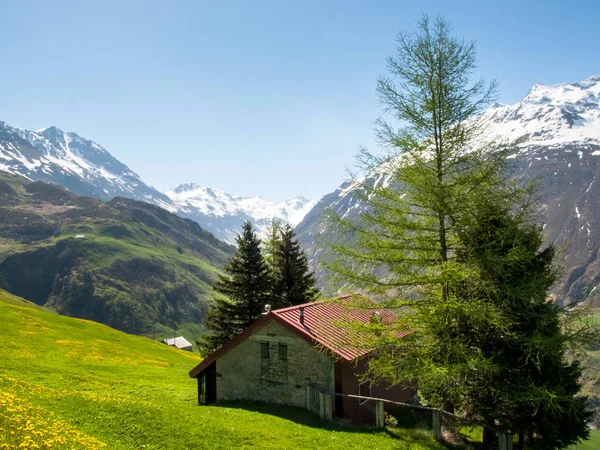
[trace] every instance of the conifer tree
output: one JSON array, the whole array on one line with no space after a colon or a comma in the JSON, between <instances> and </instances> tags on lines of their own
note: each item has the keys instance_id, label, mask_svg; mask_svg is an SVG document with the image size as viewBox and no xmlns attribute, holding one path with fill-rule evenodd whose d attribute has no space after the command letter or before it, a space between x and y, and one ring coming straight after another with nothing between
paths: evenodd
<instances>
[{"instance_id":1,"label":"conifer tree","mask_svg":"<svg viewBox=\"0 0 600 450\"><path fill-rule=\"evenodd\" d=\"M315 275L309 268L307 256L301 247L294 230L288 223L278 228L274 243L272 258L273 290L273 303L275 308L281 308L310 302L316 299L319 293L315 286Z\"/></svg>"},{"instance_id":2,"label":"conifer tree","mask_svg":"<svg viewBox=\"0 0 600 450\"><path fill-rule=\"evenodd\" d=\"M242 234L237 237L237 252L225 268L226 275L220 275L212 289L223 295L216 298L214 306L210 309L207 315L206 326L212 332L203 337L200 343L205 353L212 352L245 329L260 317L266 304L270 303L271 275L261 252L261 241L257 236L250 222L244 222Z\"/></svg>"},{"instance_id":3,"label":"conifer tree","mask_svg":"<svg viewBox=\"0 0 600 450\"><path fill-rule=\"evenodd\" d=\"M366 339L364 332L356 344L376 351L367 373L372 382L382 379L400 384L418 380L421 395L430 405L463 415L490 430L500 428L525 434L529 443L540 445L545 440L561 448L585 435L585 400L578 398L580 366L565 359L569 338L562 330L559 309L546 301L546 295L557 274L552 266L552 249L540 250L541 234L532 223L533 205L529 200L533 187L518 187L505 175L507 150L500 145L484 145L478 140L479 128L475 116L493 97L495 83L471 82L475 61L474 46L450 36L449 25L441 18L432 23L424 16L416 33L400 35L396 54L388 59L390 77L378 81L378 94L388 113L404 124L400 131L384 120L379 120L378 138L390 151L383 159L364 151L361 156L372 176L354 181L358 198L367 208L357 221L330 212L329 221L346 240L329 242L337 257L328 267L343 281L366 294L379 298L385 306L403 311L393 325L372 324ZM410 334L397 340L397 332L411 330ZM485 441L488 446L494 438L488 431ZM377 178L374 184L362 181Z\"/></svg>"},{"instance_id":4,"label":"conifer tree","mask_svg":"<svg viewBox=\"0 0 600 450\"><path fill-rule=\"evenodd\" d=\"M484 435L484 446L493 447L495 438L492 428L502 428L519 435L521 446L550 449L567 447L588 436L587 422L591 415L586 406L586 398L578 395L581 389L581 368L578 361L567 358L567 350L575 344L587 344L589 325L578 317L570 325L570 333L564 326L569 320L569 310L548 301L548 291L557 278L557 271L553 264L554 249L551 245L542 249L542 229L525 213L528 208L510 208L510 204L490 203L485 200L473 210L471 221L461 232L461 244L456 257L461 261L470 261L479 267L484 283L478 286L482 293L511 320L508 328L500 335L487 334L477 349L493 358L500 370L485 385L471 384L468 394L470 403L467 408L471 416L489 426ZM472 339L471 329L463 328L457 339Z\"/></svg>"},{"instance_id":5,"label":"conifer tree","mask_svg":"<svg viewBox=\"0 0 600 450\"><path fill-rule=\"evenodd\" d=\"M356 194L367 209L356 221L330 213L329 219L339 236L350 236L345 242L329 242L336 256L329 269L350 287L385 302L388 307L404 309L407 313L400 315L395 325L385 333L378 328L364 344L375 349L377 357L370 362L370 378L402 383L417 379L430 404L452 412L465 404L470 383L488 381L498 369L493 359L473 349L473 343L455 339L465 325L480 336L491 333L501 334L509 322L502 311L484 297L471 294L468 301L464 301L466 287L471 289L481 277L475 264L457 261L456 253L461 225L469 216L476 201L481 197L511 198L521 193L504 176L506 149L477 145L479 127L473 117L494 99L496 84L480 81L471 82L476 62L474 44L462 41L452 36L447 22L440 18L433 23L425 16L419 21L416 33L400 33L395 55L388 57L389 77L379 78L377 88L380 100L391 117L404 125L400 130L383 119L378 120L377 137L389 152L382 158L363 150L360 156L368 172L388 181L371 185L355 178ZM411 334L402 339L393 339L397 330L412 330Z\"/></svg>"},{"instance_id":6,"label":"conifer tree","mask_svg":"<svg viewBox=\"0 0 600 450\"><path fill-rule=\"evenodd\" d=\"M272 218L269 224L268 234L268 238L263 241L263 252L266 261L272 273L274 270L274 260L277 247L280 240L280 236L283 225L281 219Z\"/></svg>"}]
</instances>

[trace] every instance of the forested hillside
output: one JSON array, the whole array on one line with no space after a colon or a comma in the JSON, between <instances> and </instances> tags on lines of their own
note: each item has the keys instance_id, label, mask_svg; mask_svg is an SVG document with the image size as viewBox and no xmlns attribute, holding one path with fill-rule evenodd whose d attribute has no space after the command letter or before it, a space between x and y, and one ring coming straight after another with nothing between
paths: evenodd
<instances>
[{"instance_id":1,"label":"forested hillside","mask_svg":"<svg viewBox=\"0 0 600 450\"><path fill-rule=\"evenodd\" d=\"M188 330L188 338L193 339L201 330L200 326L213 295L211 284L233 251L232 247L220 241L193 221L180 218L156 206L119 197L107 202L75 195L55 185L30 181L14 175L0 173L0 261L0 287L36 303L53 309L62 314L94 320L128 332L140 334L161 333L173 327Z\"/></svg>"}]
</instances>

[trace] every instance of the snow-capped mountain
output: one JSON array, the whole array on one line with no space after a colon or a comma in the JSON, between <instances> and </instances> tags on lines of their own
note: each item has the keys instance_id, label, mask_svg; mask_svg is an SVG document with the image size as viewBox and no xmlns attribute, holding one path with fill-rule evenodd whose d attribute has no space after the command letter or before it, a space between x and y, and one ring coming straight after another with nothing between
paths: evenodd
<instances>
[{"instance_id":1,"label":"snow-capped mountain","mask_svg":"<svg viewBox=\"0 0 600 450\"><path fill-rule=\"evenodd\" d=\"M600 74L577 83L550 86L535 84L522 101L514 105L493 104L481 117L484 132L480 140L484 142L490 142L502 140L512 143L517 147L526 151L533 145L548 147L557 147L576 142L581 145L600 143Z\"/></svg>"},{"instance_id":2,"label":"snow-capped mountain","mask_svg":"<svg viewBox=\"0 0 600 450\"><path fill-rule=\"evenodd\" d=\"M35 181L51 182L62 186L76 194L94 197L107 201L117 195L153 203L175 213L175 208L167 197L146 183L134 172L115 158L101 146L72 132L65 132L55 127L50 127L36 131L32 131L13 127L0 120L0 170L24 176Z\"/></svg>"},{"instance_id":3,"label":"snow-capped mountain","mask_svg":"<svg viewBox=\"0 0 600 450\"><path fill-rule=\"evenodd\" d=\"M248 197L232 196L216 189L205 188L192 184L180 185L164 194L143 181L137 174L115 158L102 146L75 133L63 131L54 127L33 131L13 127L0 120L0 170L24 176L31 180L54 183L62 186L76 194L94 197L108 201L117 195L154 204L183 217L194 220L221 239L234 244L236 236L245 220L251 220L263 236L271 218L281 219L294 225L300 222L304 216L317 203L300 197L280 203L269 202L256 196Z\"/></svg>"},{"instance_id":4,"label":"snow-capped mountain","mask_svg":"<svg viewBox=\"0 0 600 450\"><path fill-rule=\"evenodd\" d=\"M519 179L539 179L546 222L546 241L555 243L558 249L557 261L564 268L564 276L553 292L558 301L578 299L588 296L593 304L600 304L600 289L595 289L600 280L600 76L593 76L581 82L551 86L535 85L521 102L511 105L492 104L479 118L483 130L477 141L478 146L498 141L510 145L515 149L512 168ZM335 191L323 197L296 228L297 232L322 283L328 278L319 262L328 255L325 250L314 243L318 234L331 232L322 221L325 210L330 208L347 217L357 217L365 208L355 194L360 186L347 181ZM385 168L378 168L362 180L369 185L389 182L390 177Z\"/></svg>"},{"instance_id":5,"label":"snow-capped mountain","mask_svg":"<svg viewBox=\"0 0 600 450\"><path fill-rule=\"evenodd\" d=\"M283 220L294 226L301 221L304 217L314 206L318 200L309 201L303 197L298 197L278 203L267 201L258 196L245 197L231 195L218 189L203 187L194 183L179 185L165 193L181 213L198 222L202 226L211 231L218 237L230 243L235 243L235 239L241 228L244 221L249 220L255 225L259 234L264 238L267 234L268 227L272 218Z\"/></svg>"}]
</instances>

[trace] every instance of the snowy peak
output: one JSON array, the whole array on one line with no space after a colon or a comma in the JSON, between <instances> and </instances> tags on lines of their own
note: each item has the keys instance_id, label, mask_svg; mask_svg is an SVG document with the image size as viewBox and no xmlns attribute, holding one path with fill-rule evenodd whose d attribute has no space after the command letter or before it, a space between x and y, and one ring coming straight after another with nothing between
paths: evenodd
<instances>
[{"instance_id":1,"label":"snowy peak","mask_svg":"<svg viewBox=\"0 0 600 450\"><path fill-rule=\"evenodd\" d=\"M172 212L176 210L164 195L142 181L138 175L111 155L108 151L98 144L75 133L66 132L54 126L35 131L10 126L4 122L0 122L0 170L24 176L32 180L56 183L77 194L108 200L116 196L122 196L156 204Z\"/></svg>"},{"instance_id":2,"label":"snowy peak","mask_svg":"<svg viewBox=\"0 0 600 450\"><path fill-rule=\"evenodd\" d=\"M553 85L535 84L522 101L513 105L493 105L481 116L484 132L479 143L498 141L509 143L518 142L517 146L523 149L535 145L555 147L570 143L587 145L600 143L600 76L596 75L577 83Z\"/></svg>"},{"instance_id":3,"label":"snowy peak","mask_svg":"<svg viewBox=\"0 0 600 450\"><path fill-rule=\"evenodd\" d=\"M229 242L233 242L244 221L249 220L255 224L260 235L265 236L271 219L279 219L294 225L300 222L316 203L316 201L309 201L303 197L296 197L279 203L265 200L256 195L248 197L229 194L219 189L204 187L194 183L186 183L175 187L164 193L180 210L201 223L220 223L222 229L216 234Z\"/></svg>"},{"instance_id":4,"label":"snowy peak","mask_svg":"<svg viewBox=\"0 0 600 450\"><path fill-rule=\"evenodd\" d=\"M258 196L233 196L221 190L202 186L195 183L182 184L168 191L165 195L146 183L134 172L114 157L102 146L73 132L66 132L57 127L52 126L34 131L10 126L0 120L0 170L20 175L35 181L51 182L62 186L76 194L107 200L120 196L151 203L184 217L194 220L221 239L233 243L245 220L251 220L263 236L272 218L284 220L294 225L299 223L316 202L310 202L301 196L279 203L267 201Z\"/></svg>"},{"instance_id":5,"label":"snowy peak","mask_svg":"<svg viewBox=\"0 0 600 450\"><path fill-rule=\"evenodd\" d=\"M546 243L553 243L557 249L557 263L564 271L564 275L554 288L553 294L557 300L580 301L586 298L596 306L600 306L600 219L600 210L597 206L600 193L600 76L594 76L580 82L550 86L540 84L533 86L525 98L513 105L492 104L481 116L472 119L481 125L474 147L498 143L505 144L516 150L510 165L513 174L521 181L537 180L540 184L539 197L544 215ZM326 249L317 244L319 235L336 242L335 232L324 219L330 209L343 218L360 220L360 215L370 209L359 194L363 186L389 186L393 179L393 168L382 165L363 175L358 182L347 181L323 198L295 229L321 284L326 286L330 276L327 268L328 255Z\"/></svg>"},{"instance_id":6,"label":"snowy peak","mask_svg":"<svg viewBox=\"0 0 600 450\"><path fill-rule=\"evenodd\" d=\"M600 88L600 75L596 75L577 83L553 85L549 85L535 84L524 99L522 103L545 104L551 104L555 105L570 104L580 105L590 107L597 107L599 102Z\"/></svg>"},{"instance_id":7,"label":"snowy peak","mask_svg":"<svg viewBox=\"0 0 600 450\"><path fill-rule=\"evenodd\" d=\"M198 189L202 188L203 187L195 183L184 183L186 184L181 184L175 187L169 191L167 192L172 192L175 194L183 194L187 192L192 192Z\"/></svg>"}]
</instances>

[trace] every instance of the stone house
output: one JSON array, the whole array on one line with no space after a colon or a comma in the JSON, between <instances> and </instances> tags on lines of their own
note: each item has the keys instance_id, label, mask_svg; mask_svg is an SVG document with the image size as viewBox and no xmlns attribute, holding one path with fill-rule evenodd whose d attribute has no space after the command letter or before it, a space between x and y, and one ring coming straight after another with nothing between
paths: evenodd
<instances>
[{"instance_id":1,"label":"stone house","mask_svg":"<svg viewBox=\"0 0 600 450\"><path fill-rule=\"evenodd\" d=\"M394 316L392 312L363 308L351 308L343 304L349 296L334 301L322 301L266 312L252 325L206 358L188 374L198 380L198 402L203 405L225 400L253 400L307 407L310 402L308 385L324 392L380 398L401 402L409 401L416 395L416 388L370 383L359 378L365 372L371 352L354 348L350 343L350 328L342 326L344 322L353 321L368 323L375 317L379 320L392 320ZM334 396L332 416L347 419L355 423L370 423L374 421L374 401L340 396ZM386 410L393 409L393 405L386 404Z\"/></svg>"}]
</instances>

